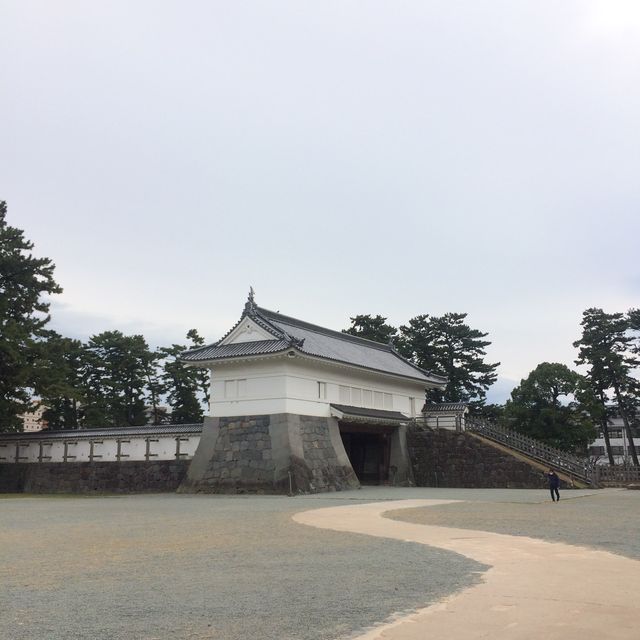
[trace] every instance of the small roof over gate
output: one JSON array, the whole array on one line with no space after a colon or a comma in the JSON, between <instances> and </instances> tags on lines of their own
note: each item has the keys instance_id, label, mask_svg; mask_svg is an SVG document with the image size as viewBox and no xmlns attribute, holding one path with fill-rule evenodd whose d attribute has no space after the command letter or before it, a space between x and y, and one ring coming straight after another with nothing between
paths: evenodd
<instances>
[{"instance_id":1,"label":"small roof over gate","mask_svg":"<svg viewBox=\"0 0 640 640\"><path fill-rule=\"evenodd\" d=\"M400 412L359 407L335 404L331 404L331 415L344 422L370 423L375 423L387 425L395 425L406 424L410 419Z\"/></svg>"}]
</instances>

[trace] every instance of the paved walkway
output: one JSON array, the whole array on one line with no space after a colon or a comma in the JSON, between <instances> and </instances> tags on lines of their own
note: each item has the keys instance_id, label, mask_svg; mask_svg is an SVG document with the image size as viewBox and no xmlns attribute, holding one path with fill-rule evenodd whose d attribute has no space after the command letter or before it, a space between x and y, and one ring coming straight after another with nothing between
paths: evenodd
<instances>
[{"instance_id":1,"label":"paved walkway","mask_svg":"<svg viewBox=\"0 0 640 640\"><path fill-rule=\"evenodd\" d=\"M602 551L524 537L404 522L382 517L390 509L435 507L447 503L441 500L408 500L397 502L335 507L309 511L293 516L296 521L310 526L419 543L459 553L491 567L483 576L483 581L424 609L359 636L358 640L422 640L426 638L445 638L452 640L483 638L518 640L587 640L591 639L636 640L640 635L640 604L636 596L640 591L640 562Z\"/></svg>"}]
</instances>

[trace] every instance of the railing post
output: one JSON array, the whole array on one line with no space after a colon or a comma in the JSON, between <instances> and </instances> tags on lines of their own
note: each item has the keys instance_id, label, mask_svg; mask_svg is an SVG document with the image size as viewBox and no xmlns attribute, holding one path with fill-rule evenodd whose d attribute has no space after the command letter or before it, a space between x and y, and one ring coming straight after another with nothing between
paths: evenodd
<instances>
[{"instance_id":1,"label":"railing post","mask_svg":"<svg viewBox=\"0 0 640 640\"><path fill-rule=\"evenodd\" d=\"M485 423L481 424L470 419L467 428L491 440L501 443L514 450L524 453L533 459L558 468L569 474L588 482L593 482L593 475L592 470L585 467L585 461L575 456L540 442L527 436L503 427Z\"/></svg>"}]
</instances>

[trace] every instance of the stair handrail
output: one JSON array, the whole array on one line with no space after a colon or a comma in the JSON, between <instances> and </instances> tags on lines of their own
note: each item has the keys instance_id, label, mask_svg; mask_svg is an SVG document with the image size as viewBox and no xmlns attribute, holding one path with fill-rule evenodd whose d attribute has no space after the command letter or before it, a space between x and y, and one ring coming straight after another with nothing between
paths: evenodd
<instances>
[{"instance_id":1,"label":"stair handrail","mask_svg":"<svg viewBox=\"0 0 640 640\"><path fill-rule=\"evenodd\" d=\"M505 446L567 474L590 484L594 484L594 474L593 463L587 458L581 458L560 449L551 446L536 439L509 428L478 420L467 418L465 429L471 432L476 433Z\"/></svg>"}]
</instances>

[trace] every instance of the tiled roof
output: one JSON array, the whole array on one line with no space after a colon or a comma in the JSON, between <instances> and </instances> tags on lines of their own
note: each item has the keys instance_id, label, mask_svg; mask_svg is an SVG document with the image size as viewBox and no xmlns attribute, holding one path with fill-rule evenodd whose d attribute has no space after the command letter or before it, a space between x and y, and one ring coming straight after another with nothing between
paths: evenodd
<instances>
[{"instance_id":1,"label":"tiled roof","mask_svg":"<svg viewBox=\"0 0 640 640\"><path fill-rule=\"evenodd\" d=\"M409 418L400 412L344 405L332 404L330 406L347 417L386 419L394 421L408 422Z\"/></svg>"},{"instance_id":2,"label":"tiled roof","mask_svg":"<svg viewBox=\"0 0 640 640\"><path fill-rule=\"evenodd\" d=\"M241 320L248 317L275 335L273 340L266 340L228 345L223 345L224 338L215 344L188 351L181 355L181 360L188 362L199 362L263 354L276 353L293 348L306 355L359 367L382 373L392 374L427 383L442 385L446 383L446 378L421 369L404 358L390 345L380 343L321 327L250 304L246 307Z\"/></svg>"},{"instance_id":3,"label":"tiled roof","mask_svg":"<svg viewBox=\"0 0 640 640\"><path fill-rule=\"evenodd\" d=\"M468 404L463 402L457 403L441 403L425 404L422 410L422 413L445 412L459 412L464 411L468 408Z\"/></svg>"},{"instance_id":4,"label":"tiled roof","mask_svg":"<svg viewBox=\"0 0 640 640\"><path fill-rule=\"evenodd\" d=\"M191 362L204 361L237 357L243 357L253 355L261 355L280 352L292 347L290 341L275 339L241 343L236 343L218 346L212 345L189 351L181 355L182 360Z\"/></svg>"},{"instance_id":5,"label":"tiled roof","mask_svg":"<svg viewBox=\"0 0 640 640\"><path fill-rule=\"evenodd\" d=\"M179 425L151 425L131 427L107 428L95 428L71 430L46 430L24 433L20 432L0 433L0 442L18 440L22 441L31 440L58 440L87 439L123 437L137 437L167 435L201 434L203 424L181 424Z\"/></svg>"}]
</instances>

